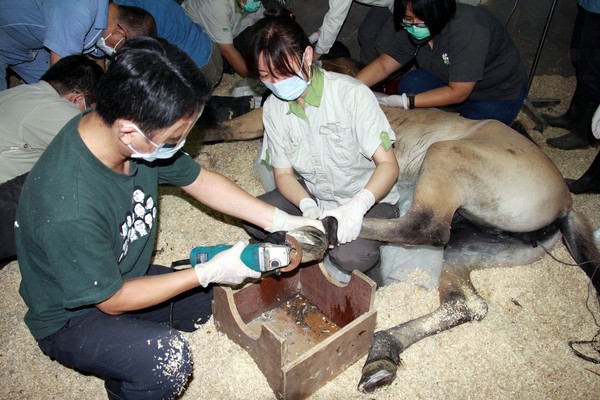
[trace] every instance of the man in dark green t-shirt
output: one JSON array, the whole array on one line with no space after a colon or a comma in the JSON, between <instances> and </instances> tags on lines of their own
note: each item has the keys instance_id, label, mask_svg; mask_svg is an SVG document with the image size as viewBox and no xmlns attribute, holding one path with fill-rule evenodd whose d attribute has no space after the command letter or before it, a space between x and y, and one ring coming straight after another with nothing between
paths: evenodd
<instances>
[{"instance_id":1,"label":"man in dark green t-shirt","mask_svg":"<svg viewBox=\"0 0 600 400\"><path fill-rule=\"evenodd\" d=\"M190 331L210 316L211 283L238 284L247 278L259 278L260 274L245 266L239 257L246 243L241 241L212 259L191 269L173 272L166 268L150 265L156 233L158 186L161 182L177 185L203 204L271 231L290 230L307 224L323 229L319 221L289 215L257 199L223 176L200 167L190 156L180 151L190 130L200 115L211 89L191 59L175 46L161 39L143 37L129 40L112 61L98 85L96 108L74 118L62 129L31 171L25 183L17 213L15 233L18 259L22 277L20 292L28 308L25 322L44 353L63 364L83 372L96 375L106 380L110 398L170 399L182 391L192 371L190 350L183 336L176 329Z\"/></svg>"}]
</instances>

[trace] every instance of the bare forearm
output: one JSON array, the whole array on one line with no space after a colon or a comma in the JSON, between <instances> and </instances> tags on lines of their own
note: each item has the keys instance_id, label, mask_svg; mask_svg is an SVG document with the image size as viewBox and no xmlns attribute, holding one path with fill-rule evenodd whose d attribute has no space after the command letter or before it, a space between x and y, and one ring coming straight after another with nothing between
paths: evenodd
<instances>
[{"instance_id":1,"label":"bare forearm","mask_svg":"<svg viewBox=\"0 0 600 400\"><path fill-rule=\"evenodd\" d=\"M380 200L388 194L392 187L396 184L399 172L399 166L392 146L386 151L381 144L373 155L376 167L366 185L365 189L369 190L373 195L376 201Z\"/></svg>"},{"instance_id":2,"label":"bare forearm","mask_svg":"<svg viewBox=\"0 0 600 400\"><path fill-rule=\"evenodd\" d=\"M376 201L378 201L387 195L397 180L398 174L397 163L396 167L391 163L385 162L378 165L374 171L369 181L365 187L368 190L374 195Z\"/></svg>"},{"instance_id":3,"label":"bare forearm","mask_svg":"<svg viewBox=\"0 0 600 400\"><path fill-rule=\"evenodd\" d=\"M97 308L103 312L110 315L117 315L128 312L144 309L164 302L186 291L199 286L199 281L193 269L190 269L166 274L147 276L126 280L117 293L101 303L97 304Z\"/></svg>"},{"instance_id":4,"label":"bare forearm","mask_svg":"<svg viewBox=\"0 0 600 400\"><path fill-rule=\"evenodd\" d=\"M305 198L309 197L309 195L302 185L301 185L293 174L294 173L283 173L283 174L275 172L275 181L278 189L285 198L297 206L298 206L301 200Z\"/></svg>"},{"instance_id":5,"label":"bare forearm","mask_svg":"<svg viewBox=\"0 0 600 400\"><path fill-rule=\"evenodd\" d=\"M207 206L215 210L237 218L239 218L263 228L271 226L273 215L275 208L251 195L229 179L220 174L216 173L205 168L202 168L201 172L195 182L190 185L182 188L196 199Z\"/></svg>"},{"instance_id":6,"label":"bare forearm","mask_svg":"<svg viewBox=\"0 0 600 400\"><path fill-rule=\"evenodd\" d=\"M234 70L238 74L243 77L248 77L248 70L245 61L237 49L231 44L225 45L220 45L221 54Z\"/></svg>"},{"instance_id":7,"label":"bare forearm","mask_svg":"<svg viewBox=\"0 0 600 400\"><path fill-rule=\"evenodd\" d=\"M461 83L454 86L456 87L449 86L445 86L420 93L415 96L414 106L420 108L437 107L463 103L470 95L474 86L474 82L472 83Z\"/></svg>"},{"instance_id":8,"label":"bare forearm","mask_svg":"<svg viewBox=\"0 0 600 400\"><path fill-rule=\"evenodd\" d=\"M401 64L386 54L382 54L376 59L361 70L355 77L363 82L368 86L371 87L381 81L400 68Z\"/></svg>"}]
</instances>

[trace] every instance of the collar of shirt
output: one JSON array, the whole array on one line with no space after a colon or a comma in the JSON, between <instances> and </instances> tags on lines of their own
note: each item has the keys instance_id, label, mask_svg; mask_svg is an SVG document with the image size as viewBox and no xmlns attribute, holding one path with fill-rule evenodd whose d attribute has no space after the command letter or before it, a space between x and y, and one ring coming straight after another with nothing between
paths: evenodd
<instances>
[{"instance_id":1,"label":"collar of shirt","mask_svg":"<svg viewBox=\"0 0 600 400\"><path fill-rule=\"evenodd\" d=\"M323 70L313 65L312 72L313 72L310 85L308 87L307 92L304 98L304 106L300 106L295 100L288 102L289 108L288 115L292 113L302 119L308 121L304 108L308 104L315 107L319 107L321 102L324 84L324 75Z\"/></svg>"}]
</instances>

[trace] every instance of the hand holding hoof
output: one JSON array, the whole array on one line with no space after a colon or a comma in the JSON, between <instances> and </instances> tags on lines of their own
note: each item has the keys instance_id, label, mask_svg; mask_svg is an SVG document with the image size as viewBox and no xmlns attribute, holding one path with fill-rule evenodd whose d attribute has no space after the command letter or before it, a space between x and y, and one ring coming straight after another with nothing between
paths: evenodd
<instances>
[{"instance_id":1,"label":"hand holding hoof","mask_svg":"<svg viewBox=\"0 0 600 400\"><path fill-rule=\"evenodd\" d=\"M331 248L338 244L337 235L338 226L338 222L336 218L330 216L322 219L322 223L323 223L329 244Z\"/></svg>"},{"instance_id":2,"label":"hand holding hoof","mask_svg":"<svg viewBox=\"0 0 600 400\"><path fill-rule=\"evenodd\" d=\"M401 351L401 347L397 340L392 335L385 331L380 331L375 333L367 359L363 367L360 381L358 385L358 390L364 393L370 393L380 387L391 383L395 379L398 366L401 364L399 355Z\"/></svg>"}]
</instances>

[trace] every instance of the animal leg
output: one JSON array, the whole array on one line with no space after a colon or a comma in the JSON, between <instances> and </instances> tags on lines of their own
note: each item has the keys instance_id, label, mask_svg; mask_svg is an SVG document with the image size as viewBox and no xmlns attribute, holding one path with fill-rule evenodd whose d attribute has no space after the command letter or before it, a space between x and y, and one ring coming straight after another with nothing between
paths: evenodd
<instances>
[{"instance_id":1,"label":"animal leg","mask_svg":"<svg viewBox=\"0 0 600 400\"><path fill-rule=\"evenodd\" d=\"M413 207L404 216L394 219L383 219L367 218L363 219L361 230L359 237L367 239L377 240L392 243L397 243L405 245L420 245L443 246L447 244L450 237L450 228L451 216L444 216L436 213L432 207L414 209Z\"/></svg>"},{"instance_id":2,"label":"animal leg","mask_svg":"<svg viewBox=\"0 0 600 400\"><path fill-rule=\"evenodd\" d=\"M445 264L443 268L440 280L440 305L436 310L429 314L404 323L384 331L380 331L375 334L367 359L363 368L358 390L366 393L372 391L381 386L391 383L395 378L398 366L401 362L400 354L413 344L425 338L472 320L481 320L487 314L487 304L477 293L470 280L470 268L461 267Z\"/></svg>"}]
</instances>

